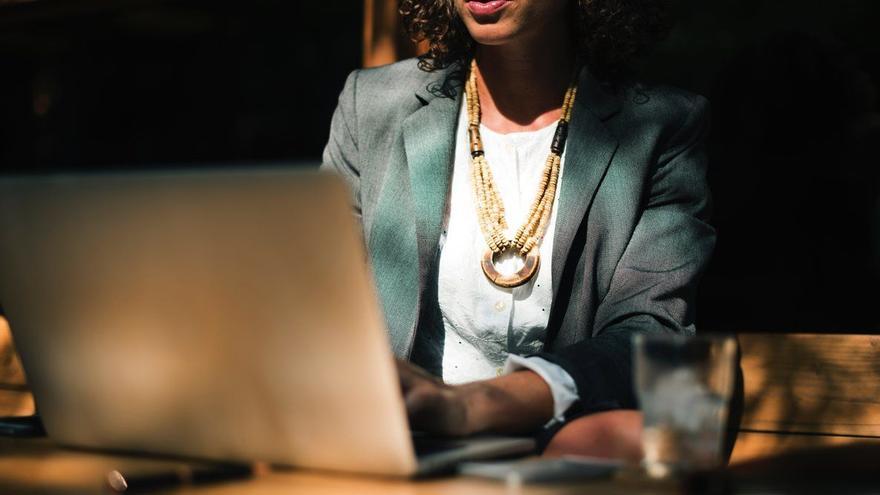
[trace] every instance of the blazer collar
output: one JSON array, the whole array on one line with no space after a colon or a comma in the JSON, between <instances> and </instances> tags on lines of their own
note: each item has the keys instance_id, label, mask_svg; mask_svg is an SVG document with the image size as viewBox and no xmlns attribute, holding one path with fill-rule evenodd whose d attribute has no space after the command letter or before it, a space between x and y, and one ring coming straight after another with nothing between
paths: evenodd
<instances>
[{"instance_id":1,"label":"blazer collar","mask_svg":"<svg viewBox=\"0 0 880 495\"><path fill-rule=\"evenodd\" d=\"M590 71L588 67L584 67L581 71L578 84L578 95L575 103L576 107L588 110L594 116L601 121L605 121L619 112L621 104L620 97L614 89L600 80Z\"/></svg>"}]
</instances>

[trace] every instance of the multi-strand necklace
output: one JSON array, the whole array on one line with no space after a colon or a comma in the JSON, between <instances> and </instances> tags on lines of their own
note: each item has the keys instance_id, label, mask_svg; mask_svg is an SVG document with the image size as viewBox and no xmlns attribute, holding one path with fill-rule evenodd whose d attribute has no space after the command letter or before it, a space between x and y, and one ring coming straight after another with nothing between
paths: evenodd
<instances>
[{"instance_id":1,"label":"multi-strand necklace","mask_svg":"<svg viewBox=\"0 0 880 495\"><path fill-rule=\"evenodd\" d=\"M468 117L468 133L472 163L472 183L479 225L488 246L481 260L481 266L486 276L496 285L507 288L517 287L526 283L536 274L540 263L539 246L547 227L553 209L562 156L568 132L568 127L577 90L577 80L572 81L566 92L562 107L562 114L559 120L535 199L531 206L527 219L516 231L512 237L508 237L504 206L496 187L489 165L485 157L480 131L481 111L477 87L476 62L473 61L465 89ZM523 259L523 267L516 272L508 275L501 274L495 267L496 256L508 251L518 253Z\"/></svg>"}]
</instances>

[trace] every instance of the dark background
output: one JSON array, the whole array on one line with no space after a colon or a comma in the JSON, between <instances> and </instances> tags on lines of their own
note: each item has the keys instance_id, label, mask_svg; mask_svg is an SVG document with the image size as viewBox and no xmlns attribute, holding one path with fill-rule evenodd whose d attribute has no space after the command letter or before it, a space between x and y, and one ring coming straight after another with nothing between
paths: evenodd
<instances>
[{"instance_id":1,"label":"dark background","mask_svg":"<svg viewBox=\"0 0 880 495\"><path fill-rule=\"evenodd\" d=\"M880 177L878 173L880 122L876 104L880 66L880 36L875 28L880 4L874 0L844 0L814 3L792 0L678 0L675 6L679 21L671 36L637 66L642 79L676 85L710 97L713 105L713 130L710 147L718 247L702 287L697 326L705 330L764 331L877 332L880 328L876 307L880 301ZM0 171L9 173L251 160L317 161L326 139L332 110L347 73L361 64L363 5L359 0L139 1L37 0L28 4L0 4Z\"/></svg>"},{"instance_id":2,"label":"dark background","mask_svg":"<svg viewBox=\"0 0 880 495\"><path fill-rule=\"evenodd\" d=\"M180 162L293 159L318 157L326 139L332 111L347 74L360 65L363 5L355 0L286 1L272 0L223 1L37 0L29 4L0 6L0 165L6 172Z\"/></svg>"}]
</instances>

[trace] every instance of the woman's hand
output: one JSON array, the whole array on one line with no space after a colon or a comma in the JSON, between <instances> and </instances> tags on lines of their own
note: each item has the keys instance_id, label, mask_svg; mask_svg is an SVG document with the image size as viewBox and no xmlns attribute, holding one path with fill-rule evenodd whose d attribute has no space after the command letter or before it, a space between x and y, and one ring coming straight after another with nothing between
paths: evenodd
<instances>
[{"instance_id":1,"label":"woman's hand","mask_svg":"<svg viewBox=\"0 0 880 495\"><path fill-rule=\"evenodd\" d=\"M519 371L496 378L455 386L447 385L420 368L402 361L397 361L402 390L412 429L441 435L462 436L487 431L499 433L524 433L534 431L552 418L553 410L553 400L549 387L541 377L530 371Z\"/></svg>"},{"instance_id":2,"label":"woman's hand","mask_svg":"<svg viewBox=\"0 0 880 495\"><path fill-rule=\"evenodd\" d=\"M466 394L461 388L447 385L422 369L407 362L398 360L397 364L403 395L412 429L443 435L462 436L473 433L474 427L468 422L468 406L466 402Z\"/></svg>"}]
</instances>

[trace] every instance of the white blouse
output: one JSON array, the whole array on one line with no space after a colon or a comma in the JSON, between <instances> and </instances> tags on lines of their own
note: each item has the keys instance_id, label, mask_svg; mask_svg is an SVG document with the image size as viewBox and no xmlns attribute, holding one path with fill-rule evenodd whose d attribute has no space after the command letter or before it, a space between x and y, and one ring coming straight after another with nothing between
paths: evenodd
<instances>
[{"instance_id":1,"label":"white blouse","mask_svg":"<svg viewBox=\"0 0 880 495\"><path fill-rule=\"evenodd\" d=\"M467 129L466 108L463 103L459 114L449 206L440 243L439 300L445 331L442 368L444 381L454 384L489 378L526 367L540 375L549 385L554 398L555 416L558 420L578 397L573 379L559 366L537 357L523 358L519 356L543 351L552 298L551 261L556 212L555 205L540 250L539 272L525 285L511 289L500 288L487 279L480 266L480 258L488 247L478 224L470 176L471 167ZM492 172L496 188L503 202L509 227L513 231L522 224L535 197L556 128L555 123L536 131L499 134L481 125L481 133L486 157ZM523 263L518 257L499 260L496 266L502 273L516 271ZM559 179L561 183L565 160L563 154Z\"/></svg>"}]
</instances>

